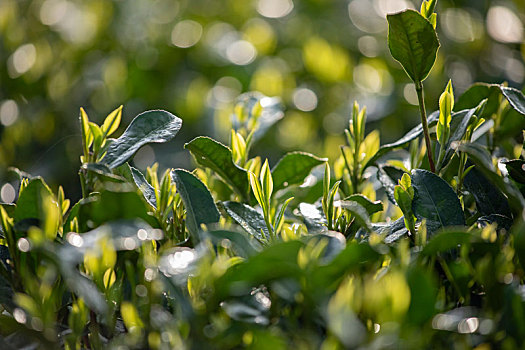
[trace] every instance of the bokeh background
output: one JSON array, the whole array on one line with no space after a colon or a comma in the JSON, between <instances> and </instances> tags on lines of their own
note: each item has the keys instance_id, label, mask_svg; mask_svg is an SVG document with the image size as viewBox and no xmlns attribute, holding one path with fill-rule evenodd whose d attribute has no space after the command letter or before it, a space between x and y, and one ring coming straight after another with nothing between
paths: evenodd
<instances>
[{"instance_id":1,"label":"bokeh background","mask_svg":"<svg viewBox=\"0 0 525 350\"><path fill-rule=\"evenodd\" d=\"M157 160L162 167L193 167L189 154L182 145L197 135L207 135L227 142L233 101L240 93L253 90L282 98L286 116L258 143L253 152L270 158L272 165L284 152L298 149L333 158L337 156L354 99L368 108L368 129L379 128L382 143L395 140L419 121L415 90L402 70L388 52L386 14L408 8L419 8L420 0L52 0L0 0L0 200L9 201L12 191L6 167L14 166L34 175L43 175L50 184L63 183L68 198L80 197L80 187L76 177L81 149L78 116L79 107L85 107L91 120L101 123L106 115L120 105L125 105L119 135L136 114L148 109L166 109L184 119L183 128L174 141L164 145L145 146L135 157L135 165L143 169ZM440 49L436 65L425 83L427 108L435 111L440 93L451 76L457 96L475 81L502 82L521 89L525 78L524 47L525 0L439 0L437 8Z\"/></svg>"}]
</instances>

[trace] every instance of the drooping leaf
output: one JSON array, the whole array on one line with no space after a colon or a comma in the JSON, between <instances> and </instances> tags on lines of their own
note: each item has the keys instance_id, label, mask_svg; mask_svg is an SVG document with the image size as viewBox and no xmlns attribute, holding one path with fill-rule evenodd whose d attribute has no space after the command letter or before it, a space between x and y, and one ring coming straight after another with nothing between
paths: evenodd
<instances>
[{"instance_id":1,"label":"drooping leaf","mask_svg":"<svg viewBox=\"0 0 525 350\"><path fill-rule=\"evenodd\" d=\"M124 178L118 175L113 174L110 168L104 164L98 163L83 163L81 169L82 169L87 171L91 173L98 179L103 182L107 181L112 182L123 183L127 181Z\"/></svg>"},{"instance_id":2,"label":"drooping leaf","mask_svg":"<svg viewBox=\"0 0 525 350\"><path fill-rule=\"evenodd\" d=\"M364 167L364 169L375 164L378 159L382 156L390 151L395 149L404 147L410 143L410 142L418 137L423 134L423 128L421 123L420 123L401 138L397 141L393 143L383 145L367 162ZM437 122L439 118L439 111L435 111L428 116L427 119L428 126L430 127L434 126Z\"/></svg>"},{"instance_id":3,"label":"drooping leaf","mask_svg":"<svg viewBox=\"0 0 525 350\"><path fill-rule=\"evenodd\" d=\"M420 169L416 169L412 171L412 185L415 191L412 207L414 214L419 220L427 219L427 228L429 233L433 232L435 228L439 227L456 226L461 226L465 225L465 220L460 202L451 186L445 181L438 176L428 171Z\"/></svg>"},{"instance_id":4,"label":"drooping leaf","mask_svg":"<svg viewBox=\"0 0 525 350\"><path fill-rule=\"evenodd\" d=\"M251 207L242 203L230 201L219 202L219 207L225 211L232 219L251 235L261 241L269 240L269 233L263 217L260 213Z\"/></svg>"},{"instance_id":5,"label":"drooping leaf","mask_svg":"<svg viewBox=\"0 0 525 350\"><path fill-rule=\"evenodd\" d=\"M422 82L426 77L432 68L436 59L437 52L440 45L435 31L431 23L415 10L406 10L398 13L386 15L389 24L388 41L389 48L392 55L402 66L411 79L415 82Z\"/></svg>"},{"instance_id":6,"label":"drooping leaf","mask_svg":"<svg viewBox=\"0 0 525 350\"><path fill-rule=\"evenodd\" d=\"M224 145L208 137L198 137L187 143L183 146L190 151L199 165L209 168L215 172L224 181L239 195L246 199L249 187L248 176L246 171L238 166L233 162L231 150Z\"/></svg>"},{"instance_id":7,"label":"drooping leaf","mask_svg":"<svg viewBox=\"0 0 525 350\"><path fill-rule=\"evenodd\" d=\"M299 203L299 213L303 216L305 224L309 232L321 232L327 230L327 221L322 209L317 206L313 204L305 203Z\"/></svg>"},{"instance_id":8,"label":"drooping leaf","mask_svg":"<svg viewBox=\"0 0 525 350\"><path fill-rule=\"evenodd\" d=\"M345 200L340 202L341 207L350 212L353 218L357 223L361 227L366 228L364 229L371 232L371 224L369 215L365 207L358 202L353 200Z\"/></svg>"},{"instance_id":9,"label":"drooping leaf","mask_svg":"<svg viewBox=\"0 0 525 350\"><path fill-rule=\"evenodd\" d=\"M522 210L525 206L525 199L518 189L506 178L498 174L492 162L491 156L485 148L478 144L474 143L459 143L455 146L459 151L467 153L470 159L490 182L498 187L508 198L508 202L512 210L515 215L521 215Z\"/></svg>"},{"instance_id":10,"label":"drooping leaf","mask_svg":"<svg viewBox=\"0 0 525 350\"><path fill-rule=\"evenodd\" d=\"M140 190L143 194L147 202L155 208L157 207L156 199L155 190L152 185L148 183L143 174L137 169L133 167L130 167L132 176L135 183Z\"/></svg>"},{"instance_id":11,"label":"drooping leaf","mask_svg":"<svg viewBox=\"0 0 525 350\"><path fill-rule=\"evenodd\" d=\"M512 216L507 199L500 190L491 183L478 169L474 167L467 174L464 179L463 185L474 197L478 211L483 215L499 214L510 218Z\"/></svg>"},{"instance_id":12,"label":"drooping leaf","mask_svg":"<svg viewBox=\"0 0 525 350\"><path fill-rule=\"evenodd\" d=\"M43 219L40 206L41 204L42 196L52 196L51 190L41 177L36 177L31 179L20 195L18 199L13 218L16 223L24 219L31 218Z\"/></svg>"},{"instance_id":13,"label":"drooping leaf","mask_svg":"<svg viewBox=\"0 0 525 350\"><path fill-rule=\"evenodd\" d=\"M220 215L216 205L209 191L203 183L199 179L189 172L183 169L174 169L171 173L172 178L177 187L177 191L180 195L186 210L186 226L193 237L193 239L198 241L198 234L202 224L207 224L216 223L220 220Z\"/></svg>"},{"instance_id":14,"label":"drooping leaf","mask_svg":"<svg viewBox=\"0 0 525 350\"><path fill-rule=\"evenodd\" d=\"M142 113L135 117L123 134L117 139L113 141L109 147L105 156L101 161L112 169L117 167L123 164L131 158L139 148L148 143L160 143L169 141L175 136L182 126L182 120L167 111L159 110L150 110Z\"/></svg>"},{"instance_id":15,"label":"drooping leaf","mask_svg":"<svg viewBox=\"0 0 525 350\"><path fill-rule=\"evenodd\" d=\"M512 107L518 112L523 115L525 115L525 97L521 91L511 87L500 86L501 91L506 98L509 102Z\"/></svg>"},{"instance_id":16,"label":"drooping leaf","mask_svg":"<svg viewBox=\"0 0 525 350\"><path fill-rule=\"evenodd\" d=\"M272 171L274 186L274 191L277 191L287 186L297 184L301 184L310 173L313 168L326 162L327 158L319 158L311 154L303 152L291 152L284 155L274 167Z\"/></svg>"},{"instance_id":17,"label":"drooping leaf","mask_svg":"<svg viewBox=\"0 0 525 350\"><path fill-rule=\"evenodd\" d=\"M383 206L382 202L378 200L374 201L373 201L361 194L355 194L345 198L344 201L352 201L356 202L365 208L369 216L377 212L379 212L383 210Z\"/></svg>"}]
</instances>

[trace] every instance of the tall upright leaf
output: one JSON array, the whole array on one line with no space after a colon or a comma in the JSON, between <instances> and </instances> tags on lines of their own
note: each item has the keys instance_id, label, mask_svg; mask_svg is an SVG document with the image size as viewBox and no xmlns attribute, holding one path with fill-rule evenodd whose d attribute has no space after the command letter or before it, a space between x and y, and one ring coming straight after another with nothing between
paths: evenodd
<instances>
[{"instance_id":1,"label":"tall upright leaf","mask_svg":"<svg viewBox=\"0 0 525 350\"><path fill-rule=\"evenodd\" d=\"M177 134L182 125L182 120L167 111L159 110L150 110L142 113L135 117L123 134L118 139L114 140L108 148L105 156L101 161L112 169L117 167L123 164L131 158L139 148L148 143L160 143L169 141Z\"/></svg>"}]
</instances>

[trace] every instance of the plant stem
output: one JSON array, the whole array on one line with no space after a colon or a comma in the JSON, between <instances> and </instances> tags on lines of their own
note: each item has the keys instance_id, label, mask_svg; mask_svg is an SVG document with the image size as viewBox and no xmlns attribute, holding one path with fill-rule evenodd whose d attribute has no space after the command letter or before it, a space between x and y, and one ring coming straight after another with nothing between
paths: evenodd
<instances>
[{"instance_id":1,"label":"plant stem","mask_svg":"<svg viewBox=\"0 0 525 350\"><path fill-rule=\"evenodd\" d=\"M435 174L435 168L432 155L431 140L430 142L429 131L427 121L426 111L424 103L424 98L423 87L422 82L418 81L415 85L418 98L422 124L424 133L426 147L427 149L427 156L429 161L430 169Z\"/></svg>"}]
</instances>

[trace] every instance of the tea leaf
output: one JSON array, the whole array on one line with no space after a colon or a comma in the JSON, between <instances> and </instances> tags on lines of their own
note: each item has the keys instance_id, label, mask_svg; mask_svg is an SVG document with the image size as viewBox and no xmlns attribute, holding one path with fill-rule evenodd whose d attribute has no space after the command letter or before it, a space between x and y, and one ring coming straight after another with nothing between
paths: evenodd
<instances>
[{"instance_id":1,"label":"tea leaf","mask_svg":"<svg viewBox=\"0 0 525 350\"><path fill-rule=\"evenodd\" d=\"M370 166L374 165L379 158L388 152L397 148L405 147L407 145L413 140L419 137L423 132L423 128L421 123L405 134L401 139L393 143L383 145L367 162L364 166L363 170ZM437 122L439 118L439 111L435 111L427 117L428 126L430 127L434 126Z\"/></svg>"},{"instance_id":2,"label":"tea leaf","mask_svg":"<svg viewBox=\"0 0 525 350\"><path fill-rule=\"evenodd\" d=\"M277 163L272 170L274 185L274 191L276 192L281 189L294 184L301 184L308 175L309 175L313 168L327 161L327 158L319 158L311 154L303 152L291 152L284 155Z\"/></svg>"},{"instance_id":3,"label":"tea leaf","mask_svg":"<svg viewBox=\"0 0 525 350\"><path fill-rule=\"evenodd\" d=\"M427 219L427 225L431 233L435 223L436 227L459 226L465 225L465 221L462 208L458 198L450 185L438 176L428 171L420 169L412 170L412 185L415 191L412 207L415 216L420 220L424 218Z\"/></svg>"},{"instance_id":4,"label":"tea leaf","mask_svg":"<svg viewBox=\"0 0 525 350\"><path fill-rule=\"evenodd\" d=\"M510 87L500 86L501 91L506 98L514 109L518 112L523 115L525 115L525 97L522 92L514 88Z\"/></svg>"},{"instance_id":5,"label":"tea leaf","mask_svg":"<svg viewBox=\"0 0 525 350\"><path fill-rule=\"evenodd\" d=\"M525 184L525 161L520 159L515 159L504 162L502 163L505 164L507 170L510 177L511 178L518 183L523 184Z\"/></svg>"},{"instance_id":6,"label":"tea leaf","mask_svg":"<svg viewBox=\"0 0 525 350\"><path fill-rule=\"evenodd\" d=\"M350 212L352 216L355 220L359 226L364 228L368 231L371 231L371 225L370 218L366 209L361 204L356 201L350 200L346 200L340 202L342 208Z\"/></svg>"},{"instance_id":7,"label":"tea leaf","mask_svg":"<svg viewBox=\"0 0 525 350\"><path fill-rule=\"evenodd\" d=\"M132 176L135 183L140 190L143 194L147 202L155 208L157 207L155 189L147 181L142 173L137 169L133 167L130 167Z\"/></svg>"},{"instance_id":8,"label":"tea leaf","mask_svg":"<svg viewBox=\"0 0 525 350\"><path fill-rule=\"evenodd\" d=\"M106 137L109 136L115 132L118 128L120 124L121 120L122 110L123 106L122 105L116 109L109 114L104 121L103 125L101 127L102 132L103 132Z\"/></svg>"},{"instance_id":9,"label":"tea leaf","mask_svg":"<svg viewBox=\"0 0 525 350\"><path fill-rule=\"evenodd\" d=\"M413 10L406 10L398 13L386 15L389 24L388 41L389 48L392 55L402 66L413 82L422 82L426 77L432 68L436 59L437 52L440 45L435 31L431 23L420 14Z\"/></svg>"},{"instance_id":10,"label":"tea leaf","mask_svg":"<svg viewBox=\"0 0 525 350\"><path fill-rule=\"evenodd\" d=\"M37 177L32 179L31 179L19 196L13 216L15 223L24 219L33 218L44 219L42 215L41 200L45 197L51 198L52 194L50 189L41 177Z\"/></svg>"},{"instance_id":11,"label":"tea leaf","mask_svg":"<svg viewBox=\"0 0 525 350\"><path fill-rule=\"evenodd\" d=\"M238 166L233 162L231 150L224 145L208 137L198 137L187 143L183 146L190 151L198 164L211 169L239 195L246 200L249 187L247 172Z\"/></svg>"},{"instance_id":12,"label":"tea leaf","mask_svg":"<svg viewBox=\"0 0 525 350\"><path fill-rule=\"evenodd\" d=\"M135 117L123 134L118 139L114 140L108 148L105 156L101 161L112 169L117 167L123 164L131 158L139 148L148 143L160 143L169 141L175 136L182 126L182 120L167 111L159 110L153 110L144 112Z\"/></svg>"},{"instance_id":13,"label":"tea leaf","mask_svg":"<svg viewBox=\"0 0 525 350\"><path fill-rule=\"evenodd\" d=\"M348 201L352 201L356 202L362 206L367 211L368 215L371 215L375 213L383 210L383 206L382 202L378 200L376 201L372 201L368 198L361 194L355 194L345 198L341 203Z\"/></svg>"},{"instance_id":14,"label":"tea leaf","mask_svg":"<svg viewBox=\"0 0 525 350\"><path fill-rule=\"evenodd\" d=\"M207 224L216 223L220 220L220 215L216 205L209 191L203 183L196 177L188 171L181 169L176 169L171 172L172 179L176 183L177 191L180 195L186 209L186 225L194 240L198 241L198 235L202 224Z\"/></svg>"},{"instance_id":15,"label":"tea leaf","mask_svg":"<svg viewBox=\"0 0 525 350\"><path fill-rule=\"evenodd\" d=\"M439 233L438 233L432 237L425 247L421 253L422 256L432 256L440 252L445 252L452 249L458 248L460 245L475 242L481 242L481 237L474 233L477 231L469 232L464 229L448 229L444 231Z\"/></svg>"},{"instance_id":16,"label":"tea leaf","mask_svg":"<svg viewBox=\"0 0 525 350\"><path fill-rule=\"evenodd\" d=\"M270 236L263 216L257 211L251 207L242 203L230 201L220 202L218 204L220 209L222 209L238 224L251 235L261 241L269 240Z\"/></svg>"},{"instance_id":17,"label":"tea leaf","mask_svg":"<svg viewBox=\"0 0 525 350\"><path fill-rule=\"evenodd\" d=\"M508 202L506 198L501 191L490 182L478 169L474 167L467 174L464 179L463 185L474 197L478 211L483 215L500 214L510 218L512 216Z\"/></svg>"}]
</instances>

